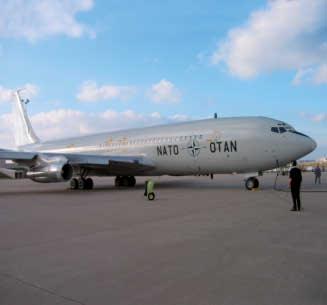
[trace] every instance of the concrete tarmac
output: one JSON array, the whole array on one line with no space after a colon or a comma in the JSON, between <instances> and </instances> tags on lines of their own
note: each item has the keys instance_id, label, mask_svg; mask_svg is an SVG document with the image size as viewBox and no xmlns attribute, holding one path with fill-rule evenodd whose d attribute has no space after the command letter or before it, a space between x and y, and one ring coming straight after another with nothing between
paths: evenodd
<instances>
[{"instance_id":1,"label":"concrete tarmac","mask_svg":"<svg viewBox=\"0 0 327 305\"><path fill-rule=\"evenodd\" d=\"M293 304L320 305L327 304L327 192L326 172L322 180L323 186L313 186L313 174L304 174L303 190L316 192L302 192L304 212L290 212L291 204L290 193L273 191L274 177L271 173L260 178L262 187L257 191L245 191L241 176L220 175L211 180L207 177L167 177L155 178L157 199L151 203L143 197L143 183L146 178L139 178L137 186L132 189L114 189L112 178L95 179L96 189L92 191L70 191L65 184L39 184L26 180L0 180L0 305L54 304L121 305L251 305L255 304L288 305ZM286 190L287 177L281 177L277 184Z\"/></svg>"}]
</instances>

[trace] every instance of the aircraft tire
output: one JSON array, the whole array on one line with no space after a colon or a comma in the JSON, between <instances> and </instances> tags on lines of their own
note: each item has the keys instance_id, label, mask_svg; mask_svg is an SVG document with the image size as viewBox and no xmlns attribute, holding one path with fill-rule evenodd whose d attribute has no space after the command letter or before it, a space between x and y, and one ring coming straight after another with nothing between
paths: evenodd
<instances>
[{"instance_id":1,"label":"aircraft tire","mask_svg":"<svg viewBox=\"0 0 327 305\"><path fill-rule=\"evenodd\" d=\"M115 179L115 186L118 187L131 187L135 186L136 182L136 180L134 176L117 176Z\"/></svg>"},{"instance_id":2,"label":"aircraft tire","mask_svg":"<svg viewBox=\"0 0 327 305\"><path fill-rule=\"evenodd\" d=\"M86 189L86 180L84 178L80 178L79 180L78 178L78 188L79 190L83 190Z\"/></svg>"},{"instance_id":3,"label":"aircraft tire","mask_svg":"<svg viewBox=\"0 0 327 305\"><path fill-rule=\"evenodd\" d=\"M253 182L252 178L250 178L246 180L245 185L245 186L247 190L252 190L253 188L254 183Z\"/></svg>"},{"instance_id":4,"label":"aircraft tire","mask_svg":"<svg viewBox=\"0 0 327 305\"><path fill-rule=\"evenodd\" d=\"M85 189L90 190L92 190L94 186L94 184L93 179L89 177L89 179L88 177L85 181Z\"/></svg>"},{"instance_id":5,"label":"aircraft tire","mask_svg":"<svg viewBox=\"0 0 327 305\"><path fill-rule=\"evenodd\" d=\"M134 176L129 176L128 178L129 182L129 186L134 187L136 184L136 180Z\"/></svg>"},{"instance_id":6,"label":"aircraft tire","mask_svg":"<svg viewBox=\"0 0 327 305\"><path fill-rule=\"evenodd\" d=\"M70 189L74 190L78 189L78 179L74 178L72 180L71 178L70 185Z\"/></svg>"},{"instance_id":7,"label":"aircraft tire","mask_svg":"<svg viewBox=\"0 0 327 305\"><path fill-rule=\"evenodd\" d=\"M254 177L251 177L247 179L245 183L245 186L247 190L251 190L255 189L259 187L259 183L258 179Z\"/></svg>"},{"instance_id":8,"label":"aircraft tire","mask_svg":"<svg viewBox=\"0 0 327 305\"><path fill-rule=\"evenodd\" d=\"M121 176L117 176L115 179L115 187L119 187L122 186L122 182L121 184L122 180L122 177Z\"/></svg>"},{"instance_id":9,"label":"aircraft tire","mask_svg":"<svg viewBox=\"0 0 327 305\"><path fill-rule=\"evenodd\" d=\"M148 199L148 200L153 201L155 198L155 194L152 192L147 195Z\"/></svg>"},{"instance_id":10,"label":"aircraft tire","mask_svg":"<svg viewBox=\"0 0 327 305\"><path fill-rule=\"evenodd\" d=\"M130 180L128 176L123 176L122 179L122 186L126 187L130 186Z\"/></svg>"},{"instance_id":11,"label":"aircraft tire","mask_svg":"<svg viewBox=\"0 0 327 305\"><path fill-rule=\"evenodd\" d=\"M255 183L254 187L255 189L259 188L259 180L256 178L254 178L254 183Z\"/></svg>"}]
</instances>

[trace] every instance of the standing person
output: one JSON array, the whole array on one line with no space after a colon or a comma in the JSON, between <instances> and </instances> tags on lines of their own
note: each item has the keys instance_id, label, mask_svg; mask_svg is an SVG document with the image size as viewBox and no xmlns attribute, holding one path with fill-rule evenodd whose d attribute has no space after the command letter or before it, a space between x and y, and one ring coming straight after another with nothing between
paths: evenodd
<instances>
[{"instance_id":1,"label":"standing person","mask_svg":"<svg viewBox=\"0 0 327 305\"><path fill-rule=\"evenodd\" d=\"M290 180L289 185L290 185L293 203L293 207L290 211L299 211L301 210L300 191L302 179L302 175L301 171L297 166L297 162L293 160L292 166L293 166L290 171L289 176Z\"/></svg>"},{"instance_id":2,"label":"standing person","mask_svg":"<svg viewBox=\"0 0 327 305\"><path fill-rule=\"evenodd\" d=\"M321 170L319 166L319 163L314 170L315 178L315 184L317 184L317 181L320 185L321 183Z\"/></svg>"}]
</instances>

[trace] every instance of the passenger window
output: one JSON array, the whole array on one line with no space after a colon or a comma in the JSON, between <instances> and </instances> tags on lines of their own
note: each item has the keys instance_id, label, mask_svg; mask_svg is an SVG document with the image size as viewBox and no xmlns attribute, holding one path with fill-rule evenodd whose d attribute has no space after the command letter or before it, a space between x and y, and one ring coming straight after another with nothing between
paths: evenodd
<instances>
[{"instance_id":1,"label":"passenger window","mask_svg":"<svg viewBox=\"0 0 327 305\"><path fill-rule=\"evenodd\" d=\"M271 131L275 133L279 133L279 131L277 127L273 127L272 126Z\"/></svg>"},{"instance_id":2,"label":"passenger window","mask_svg":"<svg viewBox=\"0 0 327 305\"><path fill-rule=\"evenodd\" d=\"M279 127L279 132L281 133L285 133L287 130L283 127Z\"/></svg>"}]
</instances>

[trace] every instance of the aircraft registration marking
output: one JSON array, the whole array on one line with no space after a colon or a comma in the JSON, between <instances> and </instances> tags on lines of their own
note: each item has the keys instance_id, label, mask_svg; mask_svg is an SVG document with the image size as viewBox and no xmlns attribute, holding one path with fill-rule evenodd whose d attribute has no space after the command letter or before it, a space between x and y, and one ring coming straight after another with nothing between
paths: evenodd
<instances>
[{"instance_id":1,"label":"aircraft registration marking","mask_svg":"<svg viewBox=\"0 0 327 305\"><path fill-rule=\"evenodd\" d=\"M185 146L187 147L182 147L176 144L174 145L159 145L156 147L158 156L178 156L181 150L187 150L191 156L195 158L198 157L202 149L206 149L208 146L201 146L197 140L193 139ZM209 144L209 151L212 153L226 153L237 152L238 150L237 140L231 140L229 141L211 141Z\"/></svg>"}]
</instances>

